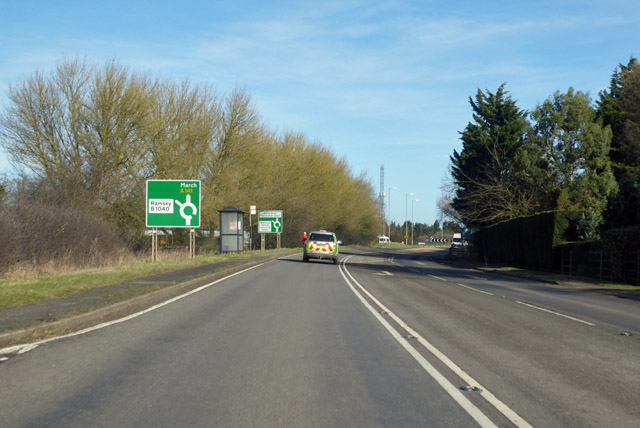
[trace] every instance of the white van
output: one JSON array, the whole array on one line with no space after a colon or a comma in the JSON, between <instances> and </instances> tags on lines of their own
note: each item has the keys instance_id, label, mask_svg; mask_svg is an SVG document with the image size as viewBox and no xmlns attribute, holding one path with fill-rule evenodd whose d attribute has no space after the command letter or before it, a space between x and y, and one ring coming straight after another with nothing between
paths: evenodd
<instances>
[{"instance_id":1,"label":"white van","mask_svg":"<svg viewBox=\"0 0 640 428\"><path fill-rule=\"evenodd\" d=\"M385 236L379 236L378 239L378 243L390 243L390 241L389 237Z\"/></svg>"},{"instance_id":2,"label":"white van","mask_svg":"<svg viewBox=\"0 0 640 428\"><path fill-rule=\"evenodd\" d=\"M461 233L455 233L453 234L452 243L452 247L456 248L460 248L463 246L462 235Z\"/></svg>"}]
</instances>

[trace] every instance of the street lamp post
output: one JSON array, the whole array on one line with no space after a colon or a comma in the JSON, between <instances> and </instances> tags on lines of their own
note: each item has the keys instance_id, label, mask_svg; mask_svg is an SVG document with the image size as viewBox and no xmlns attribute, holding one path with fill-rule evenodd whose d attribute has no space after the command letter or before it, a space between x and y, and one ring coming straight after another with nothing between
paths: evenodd
<instances>
[{"instance_id":1,"label":"street lamp post","mask_svg":"<svg viewBox=\"0 0 640 428\"><path fill-rule=\"evenodd\" d=\"M388 207L389 211L389 219L388 217L389 223L389 246L390 244L391 231L390 226L391 222L390 215L390 210L391 212L390 206L390 202L391 190L396 190L399 188L396 186L389 188L389 193L388 191L389 199Z\"/></svg>"},{"instance_id":2,"label":"street lamp post","mask_svg":"<svg viewBox=\"0 0 640 428\"><path fill-rule=\"evenodd\" d=\"M414 207L413 203L415 202L419 202L419 199L412 199L412 224L411 243L412 247L414 244Z\"/></svg>"},{"instance_id":3,"label":"street lamp post","mask_svg":"<svg viewBox=\"0 0 640 428\"><path fill-rule=\"evenodd\" d=\"M405 237L408 237L408 196L412 196L415 194L413 193L407 193L405 199ZM405 240L407 239L409 238L405 238Z\"/></svg>"}]
</instances>

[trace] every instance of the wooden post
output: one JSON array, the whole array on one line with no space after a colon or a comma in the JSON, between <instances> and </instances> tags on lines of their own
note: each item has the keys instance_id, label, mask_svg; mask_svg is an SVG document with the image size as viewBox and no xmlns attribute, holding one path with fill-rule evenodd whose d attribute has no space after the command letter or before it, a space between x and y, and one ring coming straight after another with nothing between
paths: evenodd
<instances>
[{"instance_id":1,"label":"wooden post","mask_svg":"<svg viewBox=\"0 0 640 428\"><path fill-rule=\"evenodd\" d=\"M152 231L152 261L153 263L157 263L158 240L158 237L157 228L153 228Z\"/></svg>"},{"instance_id":2,"label":"wooden post","mask_svg":"<svg viewBox=\"0 0 640 428\"><path fill-rule=\"evenodd\" d=\"M189 257L194 259L195 255L195 229L191 227L190 231L189 244Z\"/></svg>"}]
</instances>

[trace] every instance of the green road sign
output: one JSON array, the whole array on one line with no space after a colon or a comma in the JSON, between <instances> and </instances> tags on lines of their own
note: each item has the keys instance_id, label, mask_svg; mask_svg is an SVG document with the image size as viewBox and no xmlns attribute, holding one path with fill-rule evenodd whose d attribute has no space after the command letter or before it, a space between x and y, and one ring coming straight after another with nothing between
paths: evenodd
<instances>
[{"instance_id":1,"label":"green road sign","mask_svg":"<svg viewBox=\"0 0 640 428\"><path fill-rule=\"evenodd\" d=\"M258 233L282 233L283 229L283 218L282 211L259 211L258 228Z\"/></svg>"},{"instance_id":2,"label":"green road sign","mask_svg":"<svg viewBox=\"0 0 640 428\"><path fill-rule=\"evenodd\" d=\"M146 227L168 227L175 228L184 227L195 228L200 227L200 218L201 184L200 180L148 180L146 192Z\"/></svg>"}]
</instances>

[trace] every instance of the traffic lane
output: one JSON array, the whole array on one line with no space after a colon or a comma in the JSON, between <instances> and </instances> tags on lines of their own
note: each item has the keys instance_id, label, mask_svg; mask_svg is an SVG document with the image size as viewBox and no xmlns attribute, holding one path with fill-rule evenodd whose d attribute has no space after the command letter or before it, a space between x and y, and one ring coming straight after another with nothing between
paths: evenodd
<instances>
[{"instance_id":1,"label":"traffic lane","mask_svg":"<svg viewBox=\"0 0 640 428\"><path fill-rule=\"evenodd\" d=\"M77 337L47 344L0 364L0 389L12 393L0 395L1 426L408 426L474 426L473 422L379 325L346 286L336 267L328 263L316 262L309 263L288 259L264 265L179 301L124 323Z\"/></svg>"},{"instance_id":2,"label":"traffic lane","mask_svg":"<svg viewBox=\"0 0 640 428\"><path fill-rule=\"evenodd\" d=\"M638 401L640 372L640 346L638 338L622 336L606 327L594 327L521 305L502 296L485 294L394 265L384 257L377 261L370 254L360 259L350 259L347 265L353 275L394 313L400 317L533 426L635 426L640 416ZM426 358L435 359L425 351Z\"/></svg>"},{"instance_id":3,"label":"traffic lane","mask_svg":"<svg viewBox=\"0 0 640 428\"><path fill-rule=\"evenodd\" d=\"M429 274L456 284L462 284L511 299L523 303L549 310L593 323L614 328L620 333L630 333L640 335L640 303L637 294L624 291L607 290L599 288L568 287L543 283L538 281L449 266L433 261L403 255L392 259L399 266L421 271L420 273Z\"/></svg>"}]
</instances>

